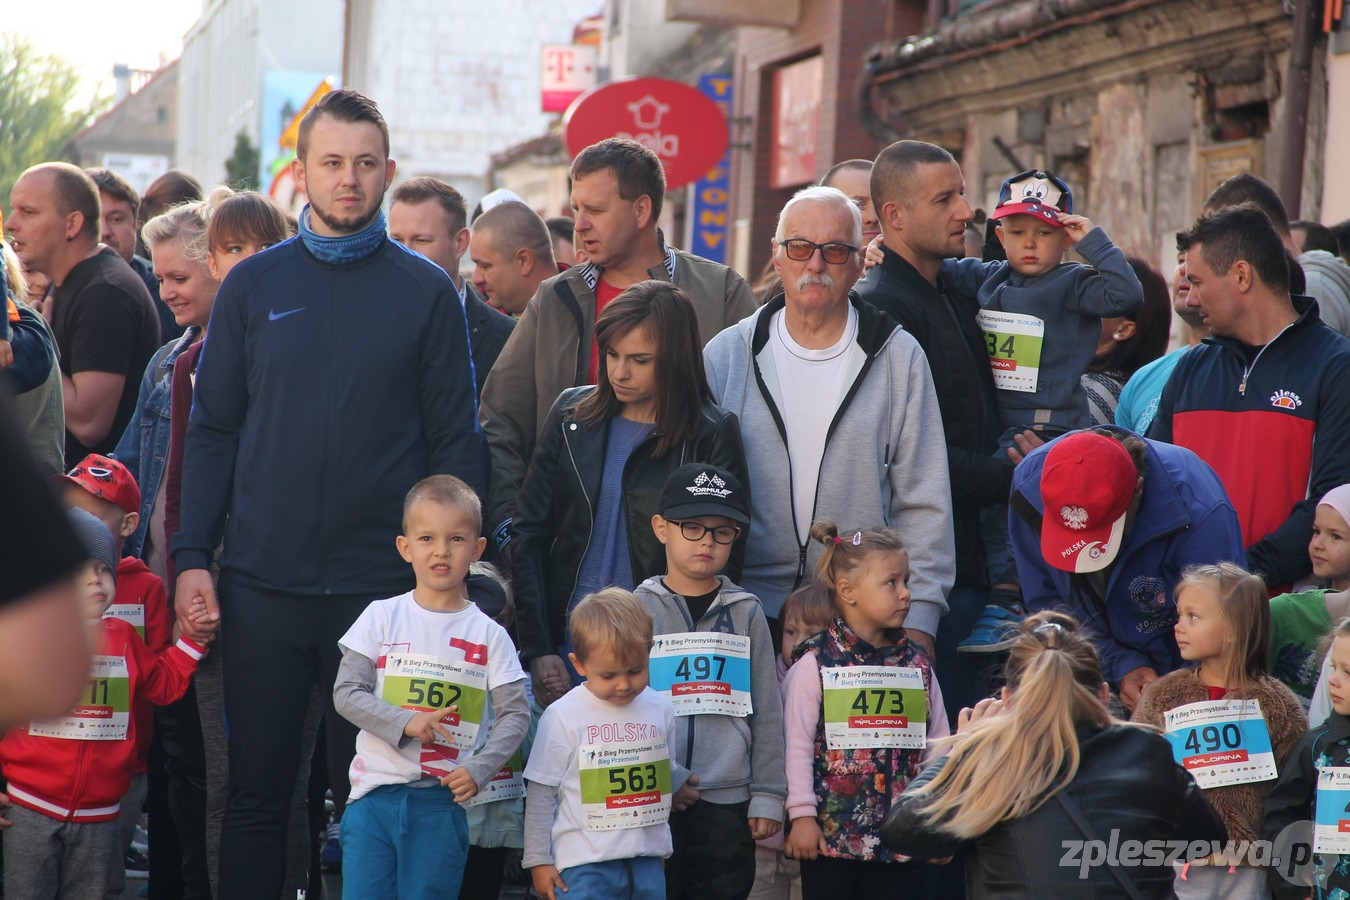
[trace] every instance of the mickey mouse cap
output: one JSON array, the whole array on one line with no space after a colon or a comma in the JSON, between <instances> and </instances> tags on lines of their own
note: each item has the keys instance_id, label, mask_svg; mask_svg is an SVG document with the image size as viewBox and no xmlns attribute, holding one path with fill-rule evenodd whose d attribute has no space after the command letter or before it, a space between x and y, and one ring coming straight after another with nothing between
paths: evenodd
<instances>
[{"instance_id":1,"label":"mickey mouse cap","mask_svg":"<svg viewBox=\"0 0 1350 900\"><path fill-rule=\"evenodd\" d=\"M746 493L738 479L728 471L716 466L698 463L681 466L671 474L662 493L660 511L662 516L672 521L704 516L721 516L743 525L750 524L750 514Z\"/></svg>"},{"instance_id":2,"label":"mickey mouse cap","mask_svg":"<svg viewBox=\"0 0 1350 900\"><path fill-rule=\"evenodd\" d=\"M998 205L989 218L996 219L1018 214L1033 215L1061 228L1058 213L1073 214L1072 193L1066 183L1048 171L1027 170L1004 181L1001 186Z\"/></svg>"}]
</instances>

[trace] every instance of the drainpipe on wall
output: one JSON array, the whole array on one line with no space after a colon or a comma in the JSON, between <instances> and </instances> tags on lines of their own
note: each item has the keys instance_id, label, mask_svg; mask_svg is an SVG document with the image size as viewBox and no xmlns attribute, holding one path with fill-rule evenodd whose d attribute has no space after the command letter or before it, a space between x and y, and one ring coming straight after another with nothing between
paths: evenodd
<instances>
[{"instance_id":1,"label":"drainpipe on wall","mask_svg":"<svg viewBox=\"0 0 1350 900\"><path fill-rule=\"evenodd\" d=\"M905 137L905 132L895 127L885 120L875 109L873 93L876 84L877 58L875 53L869 53L860 70L855 87L855 98L859 111L860 121L864 129L882 145L886 146Z\"/></svg>"},{"instance_id":2,"label":"drainpipe on wall","mask_svg":"<svg viewBox=\"0 0 1350 900\"><path fill-rule=\"evenodd\" d=\"M1280 144L1282 151L1278 174L1278 190L1284 201L1291 220L1301 218L1301 199L1307 140L1307 127L1311 89L1314 47L1317 39L1319 0L1296 0L1289 63L1286 79L1286 105Z\"/></svg>"}]
</instances>

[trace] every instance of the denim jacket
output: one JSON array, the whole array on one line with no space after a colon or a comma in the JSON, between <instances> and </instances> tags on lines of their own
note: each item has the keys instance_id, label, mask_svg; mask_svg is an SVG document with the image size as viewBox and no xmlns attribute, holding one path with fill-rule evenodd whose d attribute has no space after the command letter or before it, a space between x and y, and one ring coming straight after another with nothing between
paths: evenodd
<instances>
[{"instance_id":1,"label":"denim jacket","mask_svg":"<svg viewBox=\"0 0 1350 900\"><path fill-rule=\"evenodd\" d=\"M135 410L113 454L135 476L141 492L140 522L136 531L125 543L123 555L142 558L152 510L165 472L170 440L171 387L173 368L179 354L194 342L202 331L194 325L179 338L167 343L156 352L147 366L140 386Z\"/></svg>"}]
</instances>

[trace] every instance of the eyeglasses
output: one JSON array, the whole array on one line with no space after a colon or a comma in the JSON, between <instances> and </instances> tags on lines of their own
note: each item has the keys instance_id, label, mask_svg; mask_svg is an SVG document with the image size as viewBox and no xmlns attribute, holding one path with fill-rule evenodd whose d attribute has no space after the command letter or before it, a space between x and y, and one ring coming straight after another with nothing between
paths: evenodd
<instances>
[{"instance_id":1,"label":"eyeglasses","mask_svg":"<svg viewBox=\"0 0 1350 900\"><path fill-rule=\"evenodd\" d=\"M788 259L796 261L810 261L816 250L820 250L825 262L836 265L846 263L853 254L858 251L857 247L840 242L831 242L820 244L804 239L791 239L775 242L783 248Z\"/></svg>"},{"instance_id":2,"label":"eyeglasses","mask_svg":"<svg viewBox=\"0 0 1350 900\"><path fill-rule=\"evenodd\" d=\"M671 523L679 526L682 536L687 540L693 542L702 540L705 534L711 533L716 544L728 545L734 542L741 533L741 527L726 525L709 527L695 521L681 521Z\"/></svg>"}]
</instances>

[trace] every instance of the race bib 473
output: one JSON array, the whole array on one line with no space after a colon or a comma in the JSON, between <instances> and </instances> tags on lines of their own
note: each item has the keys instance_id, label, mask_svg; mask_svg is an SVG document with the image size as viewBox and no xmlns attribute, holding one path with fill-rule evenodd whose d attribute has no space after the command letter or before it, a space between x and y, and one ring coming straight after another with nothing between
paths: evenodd
<instances>
[{"instance_id":1,"label":"race bib 473","mask_svg":"<svg viewBox=\"0 0 1350 900\"><path fill-rule=\"evenodd\" d=\"M856 666L852 667L825 667L821 669L826 743L829 750L864 749L921 749L925 746L927 723L927 696L922 674L919 669L882 666Z\"/></svg>"}]
</instances>

